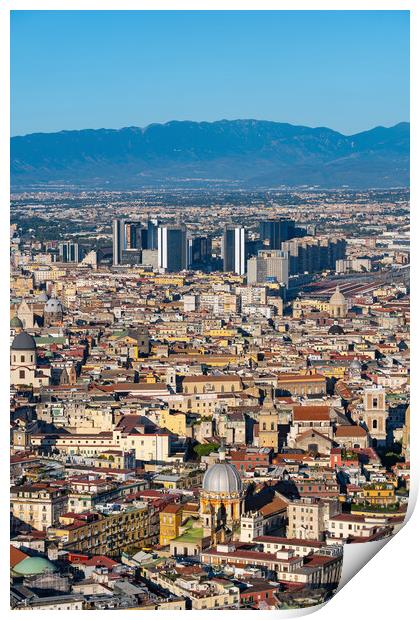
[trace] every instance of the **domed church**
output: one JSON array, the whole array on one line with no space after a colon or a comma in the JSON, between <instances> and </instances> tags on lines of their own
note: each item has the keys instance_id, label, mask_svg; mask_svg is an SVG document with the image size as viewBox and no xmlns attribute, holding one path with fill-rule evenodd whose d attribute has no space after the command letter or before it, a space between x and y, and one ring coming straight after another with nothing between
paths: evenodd
<instances>
[{"instance_id":1,"label":"domed church","mask_svg":"<svg viewBox=\"0 0 420 620\"><path fill-rule=\"evenodd\" d=\"M14 338L11 346L10 357L10 381L12 385L21 386L27 386L38 387L49 384L49 377L46 370L40 371L37 370L37 355L35 339L31 335L24 331L20 331Z\"/></svg>"},{"instance_id":2,"label":"domed church","mask_svg":"<svg viewBox=\"0 0 420 620\"><path fill-rule=\"evenodd\" d=\"M21 331L13 340L11 348L11 383L15 385L32 385L34 380L36 367L36 346L34 338L24 331Z\"/></svg>"},{"instance_id":3,"label":"domed church","mask_svg":"<svg viewBox=\"0 0 420 620\"><path fill-rule=\"evenodd\" d=\"M342 318L346 317L348 309L347 301L344 296L340 291L339 285L337 286L335 291L331 297L329 301L330 315L335 318Z\"/></svg>"},{"instance_id":4,"label":"domed church","mask_svg":"<svg viewBox=\"0 0 420 620\"><path fill-rule=\"evenodd\" d=\"M231 536L233 529L239 526L244 504L244 495L242 481L237 470L225 460L225 450L222 446L219 451L219 461L208 468L203 479L203 486L200 495L200 515L205 536L211 536L213 543Z\"/></svg>"}]
</instances>

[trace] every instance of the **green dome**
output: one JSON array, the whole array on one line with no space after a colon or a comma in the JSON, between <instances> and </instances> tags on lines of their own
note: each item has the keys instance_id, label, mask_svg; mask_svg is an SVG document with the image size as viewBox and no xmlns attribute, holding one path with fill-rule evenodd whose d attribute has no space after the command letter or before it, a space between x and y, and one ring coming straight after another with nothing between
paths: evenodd
<instances>
[{"instance_id":1,"label":"green dome","mask_svg":"<svg viewBox=\"0 0 420 620\"><path fill-rule=\"evenodd\" d=\"M14 315L10 321L10 327L15 328L23 328L23 324L21 320L19 319L17 315Z\"/></svg>"},{"instance_id":2,"label":"green dome","mask_svg":"<svg viewBox=\"0 0 420 620\"><path fill-rule=\"evenodd\" d=\"M16 574L25 576L36 575L41 574L46 571L51 572L56 572L57 570L56 566L51 562L47 559L42 557L27 557L16 565L13 570Z\"/></svg>"}]
</instances>

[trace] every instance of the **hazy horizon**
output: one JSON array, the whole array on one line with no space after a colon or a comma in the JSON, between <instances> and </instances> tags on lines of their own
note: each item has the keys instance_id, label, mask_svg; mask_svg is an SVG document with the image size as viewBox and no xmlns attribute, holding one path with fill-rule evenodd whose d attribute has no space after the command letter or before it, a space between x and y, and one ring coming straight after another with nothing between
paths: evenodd
<instances>
[{"instance_id":1,"label":"hazy horizon","mask_svg":"<svg viewBox=\"0 0 420 620\"><path fill-rule=\"evenodd\" d=\"M262 118L230 118L232 119L223 118L210 121L206 120L176 119L174 118L167 121L159 122L152 122L142 126L136 125L122 125L118 127L99 127L64 128L54 131L36 131L23 134L13 134L10 138L23 137L36 134L49 134L65 132L102 131L100 130L111 131L120 131L124 129L134 128L144 130L153 125L164 125L172 123L206 123L211 124L221 122L249 121L264 122L291 125L297 127L302 126L314 129L326 128L341 134L347 137L372 130L380 127L389 128L405 123L410 124L409 120L398 121L390 125L386 125L376 124L361 130L352 134L341 132L331 127L325 126L312 126L301 123L293 123L286 121L274 121L270 119Z\"/></svg>"}]
</instances>

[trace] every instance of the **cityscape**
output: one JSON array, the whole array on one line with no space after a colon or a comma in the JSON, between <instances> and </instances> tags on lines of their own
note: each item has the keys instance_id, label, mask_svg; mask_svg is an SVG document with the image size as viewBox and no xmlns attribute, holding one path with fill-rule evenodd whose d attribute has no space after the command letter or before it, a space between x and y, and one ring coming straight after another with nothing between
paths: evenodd
<instances>
[{"instance_id":1,"label":"cityscape","mask_svg":"<svg viewBox=\"0 0 420 620\"><path fill-rule=\"evenodd\" d=\"M284 609L315 605L330 598L339 584L345 546L388 538L403 526L410 486L409 345L409 204L407 190L368 191L203 192L28 192L12 194L11 229L11 604L14 609Z\"/></svg>"},{"instance_id":2,"label":"cityscape","mask_svg":"<svg viewBox=\"0 0 420 620\"><path fill-rule=\"evenodd\" d=\"M416 493L410 475L410 11L401 10L307 10L297 5L293 10L56 10L10 10L10 226L8 263L10 276L9 362L10 377L9 606L14 611L276 611L302 616L329 602L349 579L350 558L360 567L406 525ZM405 559L389 565L389 594L384 578L366 579L347 610L391 614L388 602L407 607L409 586L398 587L396 577L412 576Z\"/></svg>"}]
</instances>

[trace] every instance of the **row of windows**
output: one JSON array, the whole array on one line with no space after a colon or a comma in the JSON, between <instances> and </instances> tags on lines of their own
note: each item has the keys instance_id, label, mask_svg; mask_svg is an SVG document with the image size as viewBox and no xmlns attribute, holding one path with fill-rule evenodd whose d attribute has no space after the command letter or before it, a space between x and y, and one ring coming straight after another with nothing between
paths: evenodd
<instances>
[{"instance_id":1,"label":"row of windows","mask_svg":"<svg viewBox=\"0 0 420 620\"><path fill-rule=\"evenodd\" d=\"M92 443L95 444L99 443L97 444L103 445L107 443L109 443L103 440L97 440L99 441L93 440ZM79 440L69 440L68 444L69 443L71 444L75 443L79 444L83 441ZM61 445L65 446L66 444L64 443ZM84 443L86 443L85 439L83 442Z\"/></svg>"},{"instance_id":2,"label":"row of windows","mask_svg":"<svg viewBox=\"0 0 420 620\"><path fill-rule=\"evenodd\" d=\"M20 355L20 362L22 363L27 362L26 357L25 355ZM34 361L34 357L32 353L31 355L27 357L30 357L30 361L32 362ZM14 353L13 357L13 361L15 362L17 361L17 357Z\"/></svg>"},{"instance_id":3,"label":"row of windows","mask_svg":"<svg viewBox=\"0 0 420 620\"><path fill-rule=\"evenodd\" d=\"M195 394L199 393L198 390L197 386L194 386L193 391L189 392L188 388L189 387L185 386L185 393L193 393ZM210 384L205 386L206 391L213 391L216 389L214 385ZM222 384L220 389L221 393L225 393L225 386ZM230 391L233 392L235 391L235 388L233 384L230 387Z\"/></svg>"}]
</instances>

